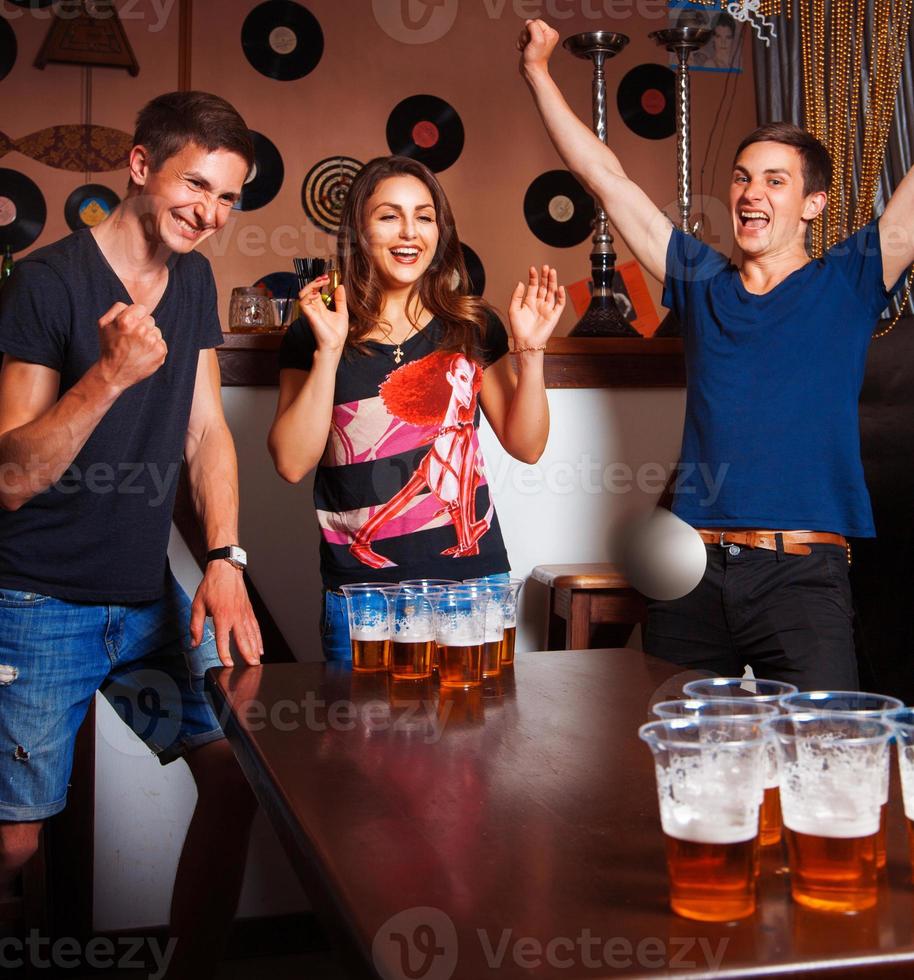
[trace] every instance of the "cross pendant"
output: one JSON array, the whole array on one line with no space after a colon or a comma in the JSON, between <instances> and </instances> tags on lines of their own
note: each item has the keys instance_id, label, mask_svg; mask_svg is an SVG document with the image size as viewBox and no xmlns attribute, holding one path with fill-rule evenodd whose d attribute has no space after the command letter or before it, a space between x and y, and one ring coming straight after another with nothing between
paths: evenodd
<instances>
[{"instance_id":1,"label":"cross pendant","mask_svg":"<svg viewBox=\"0 0 914 980\"><path fill-rule=\"evenodd\" d=\"M399 344L398 344L394 350L393 355L395 363L399 364L402 360L403 356L403 352Z\"/></svg>"}]
</instances>

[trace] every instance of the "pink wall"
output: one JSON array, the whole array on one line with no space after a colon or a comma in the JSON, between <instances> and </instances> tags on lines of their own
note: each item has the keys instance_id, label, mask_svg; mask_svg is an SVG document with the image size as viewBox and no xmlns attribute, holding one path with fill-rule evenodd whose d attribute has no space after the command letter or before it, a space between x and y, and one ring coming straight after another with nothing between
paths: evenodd
<instances>
[{"instance_id":1,"label":"pink wall","mask_svg":"<svg viewBox=\"0 0 914 980\"><path fill-rule=\"evenodd\" d=\"M610 140L627 169L660 205L673 204L676 195L675 138L652 142L636 136L619 119L614 90L626 71L642 62L667 62L646 34L665 23L664 3L654 0L446 0L441 12L457 11L452 27L432 43L406 44L393 35L410 36L404 30L383 30L374 11L398 12L401 0L308 0L306 5L322 24L325 40L323 60L308 77L287 83L268 79L251 68L240 48L241 24L256 4L237 0L194 0L192 85L222 94L238 107L251 127L270 137L283 155L287 178L278 196L262 210L235 214L226 230L203 248L214 262L224 323L231 286L251 283L268 272L291 269L291 255L326 254L332 241L309 222L300 206L300 185L307 170L321 158L342 153L363 160L388 151L384 132L389 111L404 97L418 93L434 94L450 102L462 117L467 139L462 155L441 177L457 215L459 234L482 258L488 276L487 299L504 309L512 286L530 263L551 262L567 283L587 276L589 241L570 249L553 249L539 241L527 227L521 208L526 187L540 172L562 166L545 135L517 69L514 41L526 16L545 15L565 36L582 30L611 29L630 35L631 44L608 66ZM142 69L137 79L122 71L95 69L92 122L131 131L136 110L153 95L177 86L178 3L171 0L118 0L126 28ZM12 21L19 45L18 64L0 85L1 129L14 139L49 125L81 121L83 69L54 65L41 72L31 66L49 22L0 0L0 11ZM739 138L756 124L750 65L731 87L714 144L721 147L713 191L725 195L730 159ZM23 171L40 185L48 203L48 222L36 245L46 244L67 233L62 207L70 191L85 181L84 175L55 170L12 151L0 160L0 165ZM692 82L696 195L700 166L727 76L695 73ZM555 76L579 115L590 120L590 66L559 50L554 57ZM91 176L122 193L126 172ZM576 318L568 311L559 330L566 333ZM659 301L659 286L650 280L653 297ZM631 257L619 242L620 261Z\"/></svg>"}]
</instances>

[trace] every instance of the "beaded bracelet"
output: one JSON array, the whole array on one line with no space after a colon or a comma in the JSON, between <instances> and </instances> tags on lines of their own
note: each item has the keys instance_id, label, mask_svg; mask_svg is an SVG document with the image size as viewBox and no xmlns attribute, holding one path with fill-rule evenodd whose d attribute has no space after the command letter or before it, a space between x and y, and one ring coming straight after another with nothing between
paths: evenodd
<instances>
[{"instance_id":1,"label":"beaded bracelet","mask_svg":"<svg viewBox=\"0 0 914 980\"><path fill-rule=\"evenodd\" d=\"M533 346L517 347L514 348L514 353L518 353L540 351L545 351L547 346L543 345L544 346L531 347Z\"/></svg>"}]
</instances>

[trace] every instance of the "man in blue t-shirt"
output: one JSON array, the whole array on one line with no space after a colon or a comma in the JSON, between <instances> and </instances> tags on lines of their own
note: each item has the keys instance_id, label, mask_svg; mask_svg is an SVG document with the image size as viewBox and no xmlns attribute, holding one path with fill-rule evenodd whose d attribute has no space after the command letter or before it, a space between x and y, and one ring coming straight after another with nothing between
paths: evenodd
<instances>
[{"instance_id":1,"label":"man in blue t-shirt","mask_svg":"<svg viewBox=\"0 0 914 980\"><path fill-rule=\"evenodd\" d=\"M32 252L20 261L0 296L0 873L0 907L14 886L14 876L35 851L42 822L64 808L76 734L98 689L164 764L183 756L197 783L198 799L178 868L172 905L172 975L204 977L215 969L239 893L254 801L201 686L206 668L231 663L230 632L245 663L260 663L262 642L242 577L244 556L237 544L238 492L234 445L222 412L219 369L215 349L222 341L210 264L194 249L225 224L254 160L249 133L239 114L223 99L201 92L176 92L153 99L139 114L125 198L104 222ZM174 579L165 554L182 458L210 553L206 571L192 603ZM215 634L204 624L211 615Z\"/></svg>"},{"instance_id":2,"label":"man in blue t-shirt","mask_svg":"<svg viewBox=\"0 0 914 980\"><path fill-rule=\"evenodd\" d=\"M664 284L663 301L682 323L688 382L682 452L673 511L698 530L708 549L708 567L700 584L687 596L672 602L651 602L644 650L684 666L740 676L748 663L756 675L789 681L804 689L857 687L846 536L874 536L873 519L860 456L857 403L873 326L914 258L914 170L904 178L881 217L812 261L805 247L809 225L824 209L833 168L827 151L809 132L782 122L761 127L743 141L735 156L729 199L739 266L676 228L625 173L615 155L571 111L548 72L548 60L559 35L542 21L528 21L520 40L521 68L552 140L567 165L601 201L615 227L639 262Z\"/></svg>"}]
</instances>

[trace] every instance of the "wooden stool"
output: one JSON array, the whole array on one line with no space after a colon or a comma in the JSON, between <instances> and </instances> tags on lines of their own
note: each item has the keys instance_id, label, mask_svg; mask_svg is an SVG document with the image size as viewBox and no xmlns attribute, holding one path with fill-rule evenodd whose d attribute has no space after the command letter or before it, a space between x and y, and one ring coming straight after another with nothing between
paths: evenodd
<instances>
[{"instance_id":1,"label":"wooden stool","mask_svg":"<svg viewBox=\"0 0 914 980\"><path fill-rule=\"evenodd\" d=\"M592 648L592 626L602 626L599 646L622 647L626 645L636 624L644 622L646 615L646 605L643 597L629 585L621 571L613 564L558 564L535 566L531 577L550 589L548 609L546 650Z\"/></svg>"}]
</instances>

